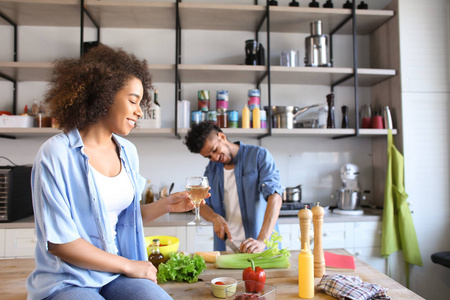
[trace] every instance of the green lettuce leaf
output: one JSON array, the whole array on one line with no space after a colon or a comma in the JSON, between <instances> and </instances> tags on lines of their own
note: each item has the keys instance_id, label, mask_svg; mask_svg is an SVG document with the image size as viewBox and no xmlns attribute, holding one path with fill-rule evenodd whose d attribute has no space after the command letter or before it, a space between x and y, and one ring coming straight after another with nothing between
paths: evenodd
<instances>
[{"instance_id":1,"label":"green lettuce leaf","mask_svg":"<svg viewBox=\"0 0 450 300\"><path fill-rule=\"evenodd\" d=\"M193 283L198 281L198 277L206 268L206 264L204 259L199 255L187 255L181 252L173 254L169 260L165 263L160 264L157 274L157 279L158 283L164 283L168 281L173 281Z\"/></svg>"}]
</instances>

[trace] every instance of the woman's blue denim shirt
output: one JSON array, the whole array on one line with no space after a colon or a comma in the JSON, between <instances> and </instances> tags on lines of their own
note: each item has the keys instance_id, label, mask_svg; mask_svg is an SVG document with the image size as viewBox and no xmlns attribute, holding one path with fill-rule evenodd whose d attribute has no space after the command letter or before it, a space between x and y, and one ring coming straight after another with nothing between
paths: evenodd
<instances>
[{"instance_id":1,"label":"woman's blue denim shirt","mask_svg":"<svg viewBox=\"0 0 450 300\"><path fill-rule=\"evenodd\" d=\"M105 251L114 253L115 240L108 224L107 214L103 200L96 186L93 175L89 167L89 159L84 150L84 146L79 131L75 129L68 133L61 133L51 138L44 143L39 150L33 167L31 181L37 240L35 253L36 267L27 280L28 299L43 299L58 290L70 285L85 287L100 287L115 279L119 274L90 270L67 263L49 252L47 242L58 244L68 243L80 238ZM121 137L113 136L119 147L121 161L134 187L135 194L132 204L119 215L117 226L118 247L120 255L133 260L147 260L140 205L141 194L146 180L139 174L139 162L136 148L132 143Z\"/></svg>"}]
</instances>

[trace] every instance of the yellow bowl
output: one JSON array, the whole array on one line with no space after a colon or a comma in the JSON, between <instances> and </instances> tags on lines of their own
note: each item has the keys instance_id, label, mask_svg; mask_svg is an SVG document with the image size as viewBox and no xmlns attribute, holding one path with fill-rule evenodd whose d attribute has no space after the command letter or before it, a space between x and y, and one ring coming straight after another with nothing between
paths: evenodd
<instances>
[{"instance_id":1,"label":"yellow bowl","mask_svg":"<svg viewBox=\"0 0 450 300\"><path fill-rule=\"evenodd\" d=\"M147 236L149 237L145 237L146 247L148 257L152 252L152 243L153 239L159 239L160 241L160 251L164 256L164 262L166 262L170 257L170 253L177 252L179 245L179 240L177 237L169 236Z\"/></svg>"},{"instance_id":2,"label":"yellow bowl","mask_svg":"<svg viewBox=\"0 0 450 300\"><path fill-rule=\"evenodd\" d=\"M236 288L237 282L237 280L233 278L229 277L217 277L219 278L214 278L211 282L212 292L215 297L220 298L226 298L226 294L225 290L232 291L234 292ZM217 284L219 282L222 284Z\"/></svg>"}]
</instances>

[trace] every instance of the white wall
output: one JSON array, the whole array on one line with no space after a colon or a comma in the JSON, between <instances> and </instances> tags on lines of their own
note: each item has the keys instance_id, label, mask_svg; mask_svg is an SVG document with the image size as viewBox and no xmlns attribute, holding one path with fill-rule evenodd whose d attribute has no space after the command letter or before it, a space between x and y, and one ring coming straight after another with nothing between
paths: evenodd
<instances>
[{"instance_id":1,"label":"white wall","mask_svg":"<svg viewBox=\"0 0 450 300\"><path fill-rule=\"evenodd\" d=\"M450 123L449 117L450 113L450 2L446 0L423 1L419 0L399 0L399 7L402 86L405 170L405 184L412 210L424 266L411 268L411 289L427 299L447 299L450 292L450 269L431 263L430 254L441 251L450 251L450 238L448 232L450 228ZM400 258L401 263L397 265L395 278L404 284L403 263Z\"/></svg>"}]
</instances>

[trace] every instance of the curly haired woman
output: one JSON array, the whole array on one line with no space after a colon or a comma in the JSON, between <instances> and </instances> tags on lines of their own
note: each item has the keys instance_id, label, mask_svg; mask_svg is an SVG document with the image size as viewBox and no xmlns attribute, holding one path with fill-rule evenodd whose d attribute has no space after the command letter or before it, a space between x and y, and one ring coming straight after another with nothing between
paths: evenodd
<instances>
[{"instance_id":1,"label":"curly haired woman","mask_svg":"<svg viewBox=\"0 0 450 300\"><path fill-rule=\"evenodd\" d=\"M36 267L27 280L28 299L84 299L172 299L156 282L156 269L147 259L143 228L144 224L168 212L181 212L195 208L185 192L176 193L153 203L140 206L140 196L146 180L139 174L139 162L136 148L133 144L122 137L130 133L143 113L142 109L148 109L150 105L149 91L152 87L148 64L121 50L102 45L91 50L79 59L64 59L56 61L50 81L50 87L45 96L46 104L64 132L51 138L42 145L35 160L32 173L33 201L38 242L36 248Z\"/></svg>"}]
</instances>

